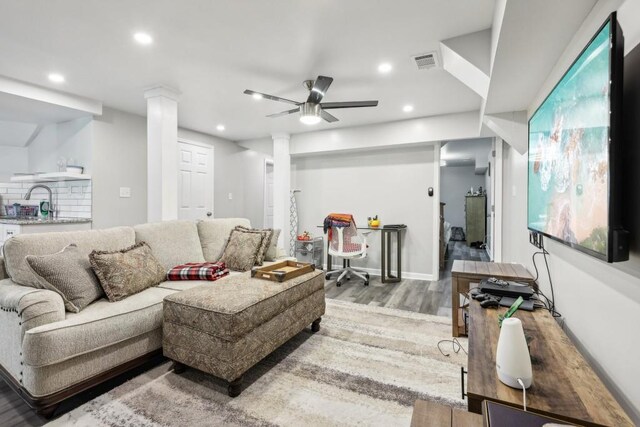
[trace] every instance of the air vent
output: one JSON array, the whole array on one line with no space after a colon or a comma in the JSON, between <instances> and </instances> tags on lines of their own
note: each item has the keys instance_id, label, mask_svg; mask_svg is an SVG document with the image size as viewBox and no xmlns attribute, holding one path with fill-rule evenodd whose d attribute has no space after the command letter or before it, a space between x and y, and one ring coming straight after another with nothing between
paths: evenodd
<instances>
[{"instance_id":1,"label":"air vent","mask_svg":"<svg viewBox=\"0 0 640 427\"><path fill-rule=\"evenodd\" d=\"M418 70L422 70L434 68L439 66L439 62L438 57L436 52L430 52L428 53L420 54L412 57L415 62L417 66Z\"/></svg>"}]
</instances>

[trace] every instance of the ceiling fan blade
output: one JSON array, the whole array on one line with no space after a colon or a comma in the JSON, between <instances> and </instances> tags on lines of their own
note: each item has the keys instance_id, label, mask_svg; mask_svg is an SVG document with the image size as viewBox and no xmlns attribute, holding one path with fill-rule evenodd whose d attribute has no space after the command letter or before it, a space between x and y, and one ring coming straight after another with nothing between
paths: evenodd
<instances>
[{"instance_id":1,"label":"ceiling fan blade","mask_svg":"<svg viewBox=\"0 0 640 427\"><path fill-rule=\"evenodd\" d=\"M326 121L330 123L334 122L339 121L339 119L327 112L323 110L322 110L320 114L322 118Z\"/></svg>"},{"instance_id":2,"label":"ceiling fan blade","mask_svg":"<svg viewBox=\"0 0 640 427\"><path fill-rule=\"evenodd\" d=\"M280 117L288 115L299 112L301 110L298 108L294 108L296 109L293 109L277 113L272 114L265 116L268 117L273 118Z\"/></svg>"},{"instance_id":3,"label":"ceiling fan blade","mask_svg":"<svg viewBox=\"0 0 640 427\"><path fill-rule=\"evenodd\" d=\"M318 76L314 83L313 87L311 89L307 102L314 103L320 103L333 81L333 78L325 76Z\"/></svg>"},{"instance_id":4,"label":"ceiling fan blade","mask_svg":"<svg viewBox=\"0 0 640 427\"><path fill-rule=\"evenodd\" d=\"M378 100L374 101L362 101L340 102L336 102L322 103L321 106L324 109L332 109L349 108L370 107L374 107L378 105Z\"/></svg>"},{"instance_id":5,"label":"ceiling fan blade","mask_svg":"<svg viewBox=\"0 0 640 427\"><path fill-rule=\"evenodd\" d=\"M250 90L249 91L248 89L243 92L248 95L260 95L262 98L277 101L288 103L295 105L300 105L301 103L291 100L288 99L275 96Z\"/></svg>"}]
</instances>

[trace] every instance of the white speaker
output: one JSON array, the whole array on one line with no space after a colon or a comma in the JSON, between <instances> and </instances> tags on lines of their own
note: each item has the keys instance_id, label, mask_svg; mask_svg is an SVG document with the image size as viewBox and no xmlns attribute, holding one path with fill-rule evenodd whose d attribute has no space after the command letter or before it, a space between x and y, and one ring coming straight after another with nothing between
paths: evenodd
<instances>
[{"instance_id":1,"label":"white speaker","mask_svg":"<svg viewBox=\"0 0 640 427\"><path fill-rule=\"evenodd\" d=\"M521 379L526 389L529 388L532 382L532 368L530 356L521 321L517 318L508 318L503 320L497 347L496 360L496 366L498 377L503 383L511 387L521 389L518 379Z\"/></svg>"}]
</instances>

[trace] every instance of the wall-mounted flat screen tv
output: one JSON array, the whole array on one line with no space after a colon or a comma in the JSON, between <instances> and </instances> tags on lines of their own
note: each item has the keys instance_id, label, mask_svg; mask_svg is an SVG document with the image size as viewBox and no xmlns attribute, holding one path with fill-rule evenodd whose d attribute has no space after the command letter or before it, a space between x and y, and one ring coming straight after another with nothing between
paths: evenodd
<instances>
[{"instance_id":1,"label":"wall-mounted flat screen tv","mask_svg":"<svg viewBox=\"0 0 640 427\"><path fill-rule=\"evenodd\" d=\"M618 260L618 231L621 227L621 203L619 163L621 140L623 37L614 12L604 23L529 120L528 179L528 229L609 262Z\"/></svg>"}]
</instances>

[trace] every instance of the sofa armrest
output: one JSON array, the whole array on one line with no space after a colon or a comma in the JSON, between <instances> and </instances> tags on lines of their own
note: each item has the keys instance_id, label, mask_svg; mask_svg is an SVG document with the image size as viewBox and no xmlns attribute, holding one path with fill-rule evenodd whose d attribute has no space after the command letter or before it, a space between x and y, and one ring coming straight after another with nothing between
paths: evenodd
<instances>
[{"instance_id":1,"label":"sofa armrest","mask_svg":"<svg viewBox=\"0 0 640 427\"><path fill-rule=\"evenodd\" d=\"M0 280L6 279L8 278L8 274L6 270L3 257L0 257Z\"/></svg>"},{"instance_id":2,"label":"sofa armrest","mask_svg":"<svg viewBox=\"0 0 640 427\"><path fill-rule=\"evenodd\" d=\"M65 319L65 307L61 296L53 291L42 289L37 289L16 284L10 279L0 280L0 309L5 312L10 313L15 313L17 319L16 326L20 326L21 338L26 331L35 327ZM6 325L2 325L2 329L5 330L11 326Z\"/></svg>"},{"instance_id":3,"label":"sofa armrest","mask_svg":"<svg viewBox=\"0 0 640 427\"><path fill-rule=\"evenodd\" d=\"M17 381L22 383L23 363L23 341L26 331L33 328L65 319L65 309L61 296L52 291L27 287L16 284L10 279L0 280L0 335L0 365Z\"/></svg>"}]
</instances>

